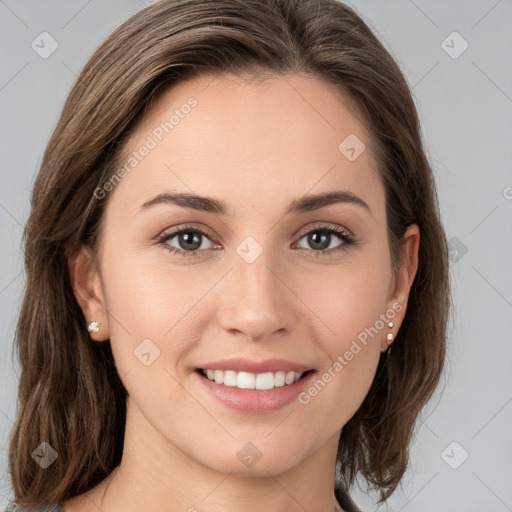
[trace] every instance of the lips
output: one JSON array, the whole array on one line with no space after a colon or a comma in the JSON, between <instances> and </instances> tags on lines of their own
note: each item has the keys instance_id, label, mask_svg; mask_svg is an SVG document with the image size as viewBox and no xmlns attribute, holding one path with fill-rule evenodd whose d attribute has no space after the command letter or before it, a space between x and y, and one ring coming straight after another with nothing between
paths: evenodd
<instances>
[{"instance_id":1,"label":"lips","mask_svg":"<svg viewBox=\"0 0 512 512\"><path fill-rule=\"evenodd\" d=\"M209 362L196 369L195 373L199 376L203 389L207 390L209 394L229 407L236 409L242 412L255 413L271 412L287 405L306 387L313 377L315 370L303 364L281 359L272 359L261 361L256 361L243 358L234 358L226 360Z\"/></svg>"},{"instance_id":2,"label":"lips","mask_svg":"<svg viewBox=\"0 0 512 512\"><path fill-rule=\"evenodd\" d=\"M311 371L305 372L303 376L297 381L292 384L265 390L251 389L242 389L217 383L208 379L199 371L194 372L198 380L199 389L203 389L207 394L224 405L239 412L256 414L269 413L280 409L292 403L311 383L315 377L316 371Z\"/></svg>"}]
</instances>

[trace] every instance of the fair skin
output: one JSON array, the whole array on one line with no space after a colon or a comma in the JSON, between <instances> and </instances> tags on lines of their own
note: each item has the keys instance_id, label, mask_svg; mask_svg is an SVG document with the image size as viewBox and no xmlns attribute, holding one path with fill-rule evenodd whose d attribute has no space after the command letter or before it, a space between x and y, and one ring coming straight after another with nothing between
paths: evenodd
<instances>
[{"instance_id":1,"label":"fair skin","mask_svg":"<svg viewBox=\"0 0 512 512\"><path fill-rule=\"evenodd\" d=\"M341 429L359 408L373 381L381 352L387 349L386 333L396 334L405 315L407 299L417 268L419 229L414 225L406 231L398 273L392 272L386 229L385 194L371 149L368 131L331 87L308 75L294 74L251 83L230 75L189 80L170 89L149 109L130 139L128 153L138 150L156 128L193 96L198 104L159 142L138 164L110 193L95 268L87 248L82 248L69 260L73 289L87 321L101 321L100 332L90 334L95 343L110 340L118 371L128 392L126 435L121 465L95 488L63 503L65 512L169 511L248 512L322 512L334 510L334 481L337 445ZM402 307L393 318L394 326L378 332L307 405L294 400L278 410L262 413L236 411L215 399L200 384L196 370L202 363L241 356L254 360L281 358L308 366L320 377L351 345L358 335L399 303ZM143 203L165 192L204 195L227 203L228 214L210 213L163 202L141 210ZM315 210L286 213L290 203L305 195L346 190L365 202L368 208L354 202L337 202ZM157 238L185 225L208 232L199 236L195 257L169 252L188 246L178 234L159 244ZM337 147L350 134L356 134L367 148L352 162ZM160 356L146 367L133 352L147 338L160 349ZM352 246L334 233L320 249L318 227L340 227L356 239ZM251 264L236 249L250 235L263 250ZM258 448L261 458L251 467L242 464L237 452L249 442Z\"/></svg>"}]
</instances>

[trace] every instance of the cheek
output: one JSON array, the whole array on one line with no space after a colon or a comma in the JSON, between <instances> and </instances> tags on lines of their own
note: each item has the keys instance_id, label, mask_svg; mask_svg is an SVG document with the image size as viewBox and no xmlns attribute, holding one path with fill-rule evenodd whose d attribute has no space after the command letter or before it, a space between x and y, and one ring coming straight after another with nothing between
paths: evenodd
<instances>
[{"instance_id":1,"label":"cheek","mask_svg":"<svg viewBox=\"0 0 512 512\"><path fill-rule=\"evenodd\" d=\"M195 345L195 340L200 339L201 326L194 320L195 307L212 285L207 276L189 272L184 275L177 267L172 268L165 264L165 255L158 253L159 261L155 264L155 258L145 257L126 251L123 257L105 258L103 262L106 306L108 311L111 345L118 372L129 394L138 407L147 417L158 416L175 429L183 417L178 421L166 415L172 407L184 404L197 415L200 411L196 410L194 402L179 383L181 379L179 362Z\"/></svg>"},{"instance_id":2,"label":"cheek","mask_svg":"<svg viewBox=\"0 0 512 512\"><path fill-rule=\"evenodd\" d=\"M108 308L120 323L122 322L128 331L134 331L140 335L162 336L172 330L208 289L205 272L191 272L185 267L170 264L166 258L172 258L163 249L148 249L149 255L132 254L125 257L110 260L105 259L105 286L108 292L106 298Z\"/></svg>"},{"instance_id":3,"label":"cheek","mask_svg":"<svg viewBox=\"0 0 512 512\"><path fill-rule=\"evenodd\" d=\"M105 258L103 262L105 297L109 320L109 325L112 348L120 373L140 366L140 361L136 359L137 352L142 349L144 343L159 356L154 366L169 365L173 367L193 349L205 326L206 316L201 315L202 303L209 291L219 279L219 271L206 269L199 271L191 266L170 265L168 258L173 257L162 250L162 255L157 248L150 256L124 252L122 257Z\"/></svg>"},{"instance_id":4,"label":"cheek","mask_svg":"<svg viewBox=\"0 0 512 512\"><path fill-rule=\"evenodd\" d=\"M304 271L300 273L301 279L296 281L299 296L317 318L323 326L322 338L326 340L330 348L329 352L334 353L339 349L343 349L347 343L372 326L386 310L391 280L391 273L389 257L383 257L379 249L371 249L376 255L367 252L354 253L338 265L327 265L312 272Z\"/></svg>"},{"instance_id":5,"label":"cheek","mask_svg":"<svg viewBox=\"0 0 512 512\"><path fill-rule=\"evenodd\" d=\"M325 363L312 387L307 390L303 402L308 403L321 415L321 407L335 406L341 416L336 419L341 426L354 414L364 399L372 383L381 353L381 342L386 332L386 323L381 318L387 314L389 287L391 280L391 271L388 258L381 256L383 252L375 251L378 257L361 253L361 257L345 265L326 267L314 277L309 275L301 281L301 296L305 304L312 305L311 309L316 317L316 336L326 356Z\"/></svg>"}]
</instances>

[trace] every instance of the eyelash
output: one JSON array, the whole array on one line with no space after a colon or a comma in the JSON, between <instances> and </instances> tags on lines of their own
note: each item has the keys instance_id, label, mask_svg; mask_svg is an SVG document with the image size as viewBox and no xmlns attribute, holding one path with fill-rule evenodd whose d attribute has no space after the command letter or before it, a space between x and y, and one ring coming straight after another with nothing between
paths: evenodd
<instances>
[{"instance_id":1,"label":"eyelash","mask_svg":"<svg viewBox=\"0 0 512 512\"><path fill-rule=\"evenodd\" d=\"M336 235L344 242L333 249L327 250L320 250L310 249L309 251L313 253L318 257L329 257L341 250L346 250L348 246L355 245L355 241L348 231L340 227L334 226L316 225L311 229L300 235L299 240L312 233L318 232ZM173 247L169 247L166 242L170 239L184 232L198 233L208 238L213 238L213 236L209 231L200 229L196 227L186 225L176 230L162 235L156 242L162 245L164 249L173 254L179 254L187 257L191 256L194 257L200 254L203 250L187 251ZM299 250L309 250L301 248Z\"/></svg>"}]
</instances>

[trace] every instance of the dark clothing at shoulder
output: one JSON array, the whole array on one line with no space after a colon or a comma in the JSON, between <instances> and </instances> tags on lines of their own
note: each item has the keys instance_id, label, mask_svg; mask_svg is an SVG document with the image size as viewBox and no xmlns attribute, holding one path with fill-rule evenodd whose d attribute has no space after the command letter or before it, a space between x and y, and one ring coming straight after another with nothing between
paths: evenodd
<instances>
[{"instance_id":1,"label":"dark clothing at shoulder","mask_svg":"<svg viewBox=\"0 0 512 512\"><path fill-rule=\"evenodd\" d=\"M344 511L349 512L363 512L354 502L349 495L343 488L339 487L335 487L335 496L338 502Z\"/></svg>"}]
</instances>

